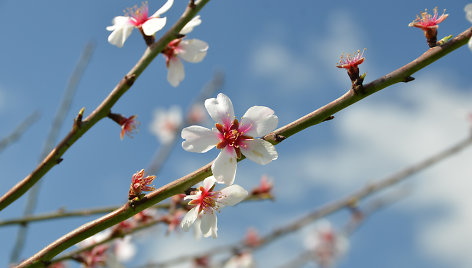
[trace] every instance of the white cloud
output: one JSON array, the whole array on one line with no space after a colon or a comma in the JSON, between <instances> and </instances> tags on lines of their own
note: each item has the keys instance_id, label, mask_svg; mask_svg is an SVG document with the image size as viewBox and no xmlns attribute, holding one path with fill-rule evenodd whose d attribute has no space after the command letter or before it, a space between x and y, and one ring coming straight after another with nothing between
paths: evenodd
<instances>
[{"instance_id":1,"label":"white cloud","mask_svg":"<svg viewBox=\"0 0 472 268\"><path fill-rule=\"evenodd\" d=\"M251 68L255 74L272 80L282 88L288 88L295 89L308 86L316 80L316 70L313 61L304 57L305 52L297 53L288 47L281 44L276 41L266 41L266 42L258 44L253 51L251 57Z\"/></svg>"},{"instance_id":2,"label":"white cloud","mask_svg":"<svg viewBox=\"0 0 472 268\"><path fill-rule=\"evenodd\" d=\"M312 151L291 156L294 170L299 168L300 173L296 177L305 178L305 184L321 184L339 194L350 192L375 179L380 179L400 169L417 162L449 146L466 137L470 128L467 115L472 109L472 90L462 90L431 73L427 76L416 77L415 81L405 85L387 100L378 99L374 102L363 101L338 114L332 123L339 138L333 146L329 145L324 148L318 148L316 154ZM417 175L414 181L415 191L402 208L406 212L418 217L421 225L418 229L418 244L425 255L432 259L445 262L449 267L472 267L472 243L472 209L472 196L470 192L472 188L472 169L470 162L472 152L470 149L457 156L449 159ZM424 211L431 211L431 208L445 209L435 217L430 217L426 220L421 218Z\"/></svg>"}]
</instances>

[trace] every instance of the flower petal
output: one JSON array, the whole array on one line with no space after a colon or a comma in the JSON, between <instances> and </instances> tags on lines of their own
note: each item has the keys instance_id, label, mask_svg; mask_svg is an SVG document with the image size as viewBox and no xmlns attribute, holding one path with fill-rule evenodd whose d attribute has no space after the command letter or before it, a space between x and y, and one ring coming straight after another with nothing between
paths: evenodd
<instances>
[{"instance_id":1,"label":"flower petal","mask_svg":"<svg viewBox=\"0 0 472 268\"><path fill-rule=\"evenodd\" d=\"M273 110L267 107L263 106L254 106L249 108L243 116L241 121L241 125L239 129L247 135L254 137L261 137L269 133L275 129L278 123L278 117L275 115Z\"/></svg>"},{"instance_id":2,"label":"flower petal","mask_svg":"<svg viewBox=\"0 0 472 268\"><path fill-rule=\"evenodd\" d=\"M209 190L216 182L216 178L215 180L214 176L210 176L208 177L203 181L203 185L204 189Z\"/></svg>"},{"instance_id":3,"label":"flower petal","mask_svg":"<svg viewBox=\"0 0 472 268\"><path fill-rule=\"evenodd\" d=\"M154 35L156 32L160 30L165 26L166 22L166 17L162 18L151 18L145 22L143 23L142 28L145 35L150 36Z\"/></svg>"},{"instance_id":4,"label":"flower petal","mask_svg":"<svg viewBox=\"0 0 472 268\"><path fill-rule=\"evenodd\" d=\"M234 111L232 103L230 99L224 93L219 93L216 98L210 98L205 101L205 106L208 112L212 119L218 123L223 123L221 124L229 125L233 121L234 115Z\"/></svg>"},{"instance_id":5,"label":"flower petal","mask_svg":"<svg viewBox=\"0 0 472 268\"><path fill-rule=\"evenodd\" d=\"M192 39L188 40L182 40L179 46L181 50L178 54L179 57L188 62L197 63L203 60L207 53L208 47L208 43L205 42L201 40L195 39Z\"/></svg>"},{"instance_id":6,"label":"flower petal","mask_svg":"<svg viewBox=\"0 0 472 268\"><path fill-rule=\"evenodd\" d=\"M189 33L193 31L193 28L201 24L201 22L200 15L197 15L190 21L185 25L179 33L184 35Z\"/></svg>"},{"instance_id":7,"label":"flower petal","mask_svg":"<svg viewBox=\"0 0 472 268\"><path fill-rule=\"evenodd\" d=\"M198 216L198 210L196 206L189 211L187 213L184 217L181 222L181 227L184 231L188 231L191 225L194 223Z\"/></svg>"},{"instance_id":8,"label":"flower petal","mask_svg":"<svg viewBox=\"0 0 472 268\"><path fill-rule=\"evenodd\" d=\"M201 230L204 237L209 237L210 235L214 238L217 238L217 218L214 212L212 211L206 211L202 214L201 219Z\"/></svg>"},{"instance_id":9,"label":"flower petal","mask_svg":"<svg viewBox=\"0 0 472 268\"><path fill-rule=\"evenodd\" d=\"M248 193L245 189L238 185L233 184L233 185L226 187L219 191L220 193L218 200L218 203L220 203L224 206L232 206L240 202L245 199L248 195ZM220 208L222 207L221 205Z\"/></svg>"},{"instance_id":10,"label":"flower petal","mask_svg":"<svg viewBox=\"0 0 472 268\"><path fill-rule=\"evenodd\" d=\"M120 48L122 47L129 36L131 34L134 27L129 21L129 17L122 16L118 16L113 19L113 25L106 28L108 31L112 31L112 32L108 37L108 42Z\"/></svg>"},{"instance_id":11,"label":"flower petal","mask_svg":"<svg viewBox=\"0 0 472 268\"><path fill-rule=\"evenodd\" d=\"M211 130L204 127L194 125L187 127L182 130L181 137L186 140L182 142L182 146L184 150L191 152L195 152L202 153L206 152L215 146L219 142L219 138L217 137L216 133Z\"/></svg>"},{"instance_id":12,"label":"flower petal","mask_svg":"<svg viewBox=\"0 0 472 268\"><path fill-rule=\"evenodd\" d=\"M158 17L162 14L166 12L172 7L174 0L168 0L161 8L154 13L151 17Z\"/></svg>"},{"instance_id":13,"label":"flower petal","mask_svg":"<svg viewBox=\"0 0 472 268\"><path fill-rule=\"evenodd\" d=\"M276 150L274 145L264 140L260 139L256 139L250 140L245 141L247 146L241 147L241 151L244 156L253 161L259 164L264 165L269 163L273 160L278 159L278 154Z\"/></svg>"},{"instance_id":14,"label":"flower petal","mask_svg":"<svg viewBox=\"0 0 472 268\"><path fill-rule=\"evenodd\" d=\"M169 61L168 70L167 80L172 86L177 87L184 78L185 76L184 68L182 63L180 59L176 57L174 57Z\"/></svg>"},{"instance_id":15,"label":"flower petal","mask_svg":"<svg viewBox=\"0 0 472 268\"><path fill-rule=\"evenodd\" d=\"M464 10L466 13L466 17L472 24L472 3L470 3L466 5L464 9Z\"/></svg>"},{"instance_id":16,"label":"flower petal","mask_svg":"<svg viewBox=\"0 0 472 268\"><path fill-rule=\"evenodd\" d=\"M237 165L237 161L236 156L229 153L225 150L221 150L221 151L217 157L214 161L211 168L213 175L218 183L223 183L229 185L233 184L235 177Z\"/></svg>"}]
</instances>

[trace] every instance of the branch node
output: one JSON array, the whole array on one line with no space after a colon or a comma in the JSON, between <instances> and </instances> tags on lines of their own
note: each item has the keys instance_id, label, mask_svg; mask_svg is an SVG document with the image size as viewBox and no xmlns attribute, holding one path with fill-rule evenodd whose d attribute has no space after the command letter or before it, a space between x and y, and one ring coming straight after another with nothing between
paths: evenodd
<instances>
[{"instance_id":1,"label":"branch node","mask_svg":"<svg viewBox=\"0 0 472 268\"><path fill-rule=\"evenodd\" d=\"M189 5L189 8L194 9L196 7L195 0L190 0L189 3L188 7Z\"/></svg>"},{"instance_id":2,"label":"branch node","mask_svg":"<svg viewBox=\"0 0 472 268\"><path fill-rule=\"evenodd\" d=\"M328 117L321 122L329 121L335 118L332 114L331 116Z\"/></svg>"},{"instance_id":3,"label":"branch node","mask_svg":"<svg viewBox=\"0 0 472 268\"><path fill-rule=\"evenodd\" d=\"M82 107L78 114L76 118L74 119L73 128L80 128L82 124L83 115L85 108L86 107Z\"/></svg>"},{"instance_id":4,"label":"branch node","mask_svg":"<svg viewBox=\"0 0 472 268\"><path fill-rule=\"evenodd\" d=\"M128 87L131 87L134 83L136 79L136 74L133 74L129 75L125 75L124 80L125 78L125 82Z\"/></svg>"},{"instance_id":5,"label":"branch node","mask_svg":"<svg viewBox=\"0 0 472 268\"><path fill-rule=\"evenodd\" d=\"M278 134L274 134L276 135L274 136L276 141L279 142L281 142L286 139L286 137L282 135Z\"/></svg>"},{"instance_id":6,"label":"branch node","mask_svg":"<svg viewBox=\"0 0 472 268\"><path fill-rule=\"evenodd\" d=\"M411 81L415 80L415 78L410 76L408 76L406 77L401 81L407 83Z\"/></svg>"},{"instance_id":7,"label":"branch node","mask_svg":"<svg viewBox=\"0 0 472 268\"><path fill-rule=\"evenodd\" d=\"M60 164L63 160L63 158L59 158L56 160L56 164Z\"/></svg>"}]
</instances>

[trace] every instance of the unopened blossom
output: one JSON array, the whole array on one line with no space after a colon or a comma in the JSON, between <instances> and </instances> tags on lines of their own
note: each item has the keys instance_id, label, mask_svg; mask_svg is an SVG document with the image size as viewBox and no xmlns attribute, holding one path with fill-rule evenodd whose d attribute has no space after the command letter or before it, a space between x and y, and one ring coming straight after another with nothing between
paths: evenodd
<instances>
[{"instance_id":1,"label":"unopened blossom","mask_svg":"<svg viewBox=\"0 0 472 268\"><path fill-rule=\"evenodd\" d=\"M444 14L445 10L442 15L438 17L437 6L434 10L434 15L429 14L427 11L421 12L421 17L417 15L416 19L407 26L411 27L415 27L419 28L423 30L426 38L430 47L436 46L437 38L437 32L438 24L445 20L448 16L448 14Z\"/></svg>"},{"instance_id":2,"label":"unopened blossom","mask_svg":"<svg viewBox=\"0 0 472 268\"><path fill-rule=\"evenodd\" d=\"M201 221L200 228L204 237L212 236L213 238L217 238L217 221L216 212L221 210L225 206L232 206L240 202L247 197L248 192L239 185L234 185L228 186L218 191L214 191L216 180L212 175L203 181L203 185L199 187L197 193L185 197L185 200L190 200L189 205L194 206L184 217L181 223L181 227L184 231L188 231L190 227L197 219L200 215Z\"/></svg>"},{"instance_id":3,"label":"unopened blossom","mask_svg":"<svg viewBox=\"0 0 472 268\"><path fill-rule=\"evenodd\" d=\"M181 108L178 106L171 106L168 110L160 109L155 109L153 116L153 120L149 128L152 134L156 135L160 142L164 144L167 144L173 141L176 135L176 131L180 128L183 122L183 118Z\"/></svg>"},{"instance_id":4,"label":"unopened blossom","mask_svg":"<svg viewBox=\"0 0 472 268\"><path fill-rule=\"evenodd\" d=\"M253 256L251 252L245 252L241 253L238 253L233 256L224 264L223 268L252 268L256 267L255 262Z\"/></svg>"},{"instance_id":5,"label":"unopened blossom","mask_svg":"<svg viewBox=\"0 0 472 268\"><path fill-rule=\"evenodd\" d=\"M470 3L466 5L464 9L466 13L466 17L468 21L472 23L472 3ZM468 44L469 47L472 51L472 38L470 38Z\"/></svg>"},{"instance_id":6,"label":"unopened blossom","mask_svg":"<svg viewBox=\"0 0 472 268\"><path fill-rule=\"evenodd\" d=\"M260 245L261 243L261 238L255 228L249 228L246 233L244 240L244 244L247 246L252 247L256 247Z\"/></svg>"},{"instance_id":7,"label":"unopened blossom","mask_svg":"<svg viewBox=\"0 0 472 268\"><path fill-rule=\"evenodd\" d=\"M203 122L207 120L207 117L205 109L203 105L204 104L196 104L192 106L187 116L187 122L190 124L198 124Z\"/></svg>"},{"instance_id":8,"label":"unopened blossom","mask_svg":"<svg viewBox=\"0 0 472 268\"><path fill-rule=\"evenodd\" d=\"M144 169L140 170L142 171L139 171L132 176L132 181L130 187L129 194L129 198L130 200L141 195L143 191L152 191L156 189L148 184L151 184L156 177L157 176L144 176Z\"/></svg>"},{"instance_id":9,"label":"unopened blossom","mask_svg":"<svg viewBox=\"0 0 472 268\"><path fill-rule=\"evenodd\" d=\"M329 221L322 221L318 223L318 224L314 232L307 236L305 243L308 249L312 251L314 259L317 264L322 267L332 267L340 257L342 257L347 251L349 246L347 238L343 235L335 231L331 225Z\"/></svg>"},{"instance_id":10,"label":"unopened blossom","mask_svg":"<svg viewBox=\"0 0 472 268\"><path fill-rule=\"evenodd\" d=\"M78 243L77 246L81 248L85 248L90 246L95 245L92 249L87 251L84 251L79 254L76 259L81 262L87 267L91 267L91 268L100 266L106 264L107 258L106 253L110 245L105 244L96 245L97 244L102 243L105 239L109 238L111 234L111 230L107 230L96 234Z\"/></svg>"},{"instance_id":11,"label":"unopened blossom","mask_svg":"<svg viewBox=\"0 0 472 268\"><path fill-rule=\"evenodd\" d=\"M207 255L203 256L201 256L194 258L193 263L195 268L206 268L210 267L210 257Z\"/></svg>"},{"instance_id":12,"label":"unopened blossom","mask_svg":"<svg viewBox=\"0 0 472 268\"><path fill-rule=\"evenodd\" d=\"M113 19L113 25L106 28L108 31L112 31L108 38L108 42L118 47L122 47L134 28L138 28L145 36L152 36L166 25L166 17L161 18L160 16L167 11L168 11L173 4L173 0L169 0L159 9L153 15L149 16L148 4L145 1L140 7L136 6L127 10L125 16L118 16Z\"/></svg>"},{"instance_id":13,"label":"unopened blossom","mask_svg":"<svg viewBox=\"0 0 472 268\"><path fill-rule=\"evenodd\" d=\"M251 191L251 195L268 195L269 197L273 196L271 194L271 191L273 187L273 183L271 179L266 175L263 175L261 178L259 186L258 186Z\"/></svg>"},{"instance_id":14,"label":"unopened blossom","mask_svg":"<svg viewBox=\"0 0 472 268\"><path fill-rule=\"evenodd\" d=\"M216 121L215 128L211 129L194 125L183 129L181 135L184 140L181 146L186 150L192 152L204 153L215 147L221 150L211 167L213 174L218 182L231 185L234 181L237 165L237 160L243 155L256 163L264 165L269 163L273 160L277 159L278 155L274 146L270 143L262 139L254 138L255 137L262 137L274 130L278 122L278 118L272 109L262 106L254 106L249 108L242 118L240 123L235 117L233 106L231 100L225 95L221 93L215 98L210 98L205 101L205 106L211 118Z\"/></svg>"}]
</instances>

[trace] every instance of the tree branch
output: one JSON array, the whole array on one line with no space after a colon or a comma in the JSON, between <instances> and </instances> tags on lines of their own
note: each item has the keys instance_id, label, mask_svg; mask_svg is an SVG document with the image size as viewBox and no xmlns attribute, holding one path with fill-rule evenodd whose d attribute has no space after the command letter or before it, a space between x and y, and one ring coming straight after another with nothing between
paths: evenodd
<instances>
[{"instance_id":1,"label":"tree branch","mask_svg":"<svg viewBox=\"0 0 472 268\"><path fill-rule=\"evenodd\" d=\"M60 238L43 249L22 263L19 267L41 267L46 265L49 260L67 248L95 234L124 220L145 209L174 195L182 192L211 175L211 163L208 164L193 172L162 187L148 194L139 201L128 203L113 212L98 219L81 226ZM322 122L333 114L384 88L404 80L412 74L467 43L472 35L472 27L442 46L435 47L430 49L414 61L364 86L364 92L355 94L350 90L338 99L303 117L265 136L265 139L274 144L279 143L286 138L309 127ZM371 186L355 195L354 198L360 198L373 192L376 188L381 186ZM352 202L352 200L343 199L340 204L330 204L321 214L329 212L346 202ZM119 98L123 93L111 94L108 98ZM205 1L201 0L197 6L201 5ZM89 117L95 118L94 112ZM89 120L85 125L91 124ZM145 54L150 52L149 48ZM469 137L466 143L470 142ZM158 44L157 42L151 48ZM273 239L269 237L266 239Z\"/></svg>"},{"instance_id":2,"label":"tree branch","mask_svg":"<svg viewBox=\"0 0 472 268\"><path fill-rule=\"evenodd\" d=\"M107 116L113 106L127 90L131 87L134 82L152 61L167 45L171 41L177 37L180 31L200 10L210 0L200 0L195 7L187 7L182 16L172 28L168 31L155 43L146 49L143 55L136 65L130 70L105 99L87 118L83 120L79 127L73 127L66 137L54 148L36 168L36 169L13 187L0 198L0 211L9 205L23 195L27 191L49 171L53 167L62 160L61 157L76 141L101 119Z\"/></svg>"}]
</instances>

